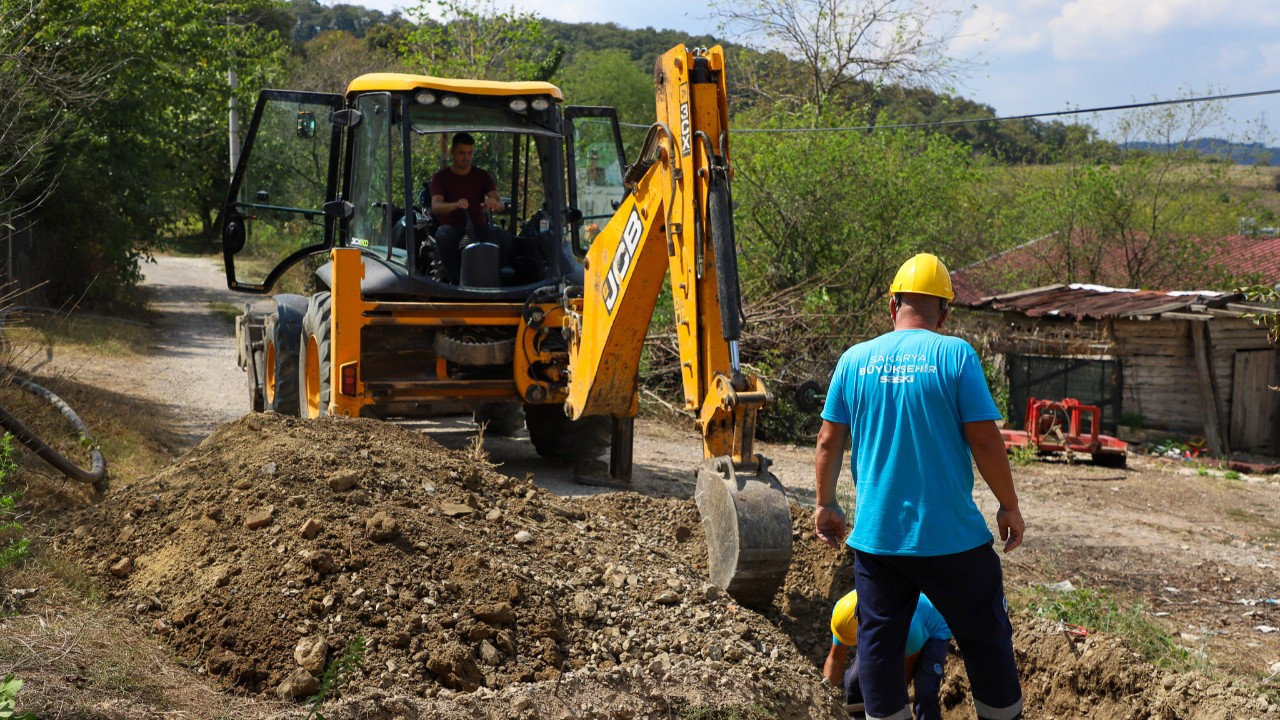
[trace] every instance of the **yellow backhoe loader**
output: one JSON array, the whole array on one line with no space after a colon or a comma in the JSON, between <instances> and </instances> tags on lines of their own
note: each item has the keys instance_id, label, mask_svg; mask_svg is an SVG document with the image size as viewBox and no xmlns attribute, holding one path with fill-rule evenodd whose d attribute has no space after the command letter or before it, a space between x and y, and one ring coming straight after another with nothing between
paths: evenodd
<instances>
[{"instance_id":1,"label":"yellow backhoe loader","mask_svg":"<svg viewBox=\"0 0 1280 720\"><path fill-rule=\"evenodd\" d=\"M656 117L636 161L628 166L613 108L563 106L561 90L549 83L462 80L398 74L367 74L351 82L345 95L269 90L260 94L220 220L228 285L235 290L270 296L236 323L240 362L249 375L250 408L311 417L326 415L409 417L469 410L493 432L514 432L522 414L536 453L553 460L574 461L610 453L610 474L617 480L630 479L641 347L664 279L670 273L686 408L697 416L707 460L696 470L696 497L707 537L711 580L745 604L764 604L778 588L790 563L792 530L787 501L765 458L752 450L757 413L771 400L761 380L742 371L738 356L741 309L731 207L728 115L722 50L676 47L655 62ZM451 137L462 131L474 140L474 165L491 172L503 201L482 234L469 223L456 269L446 268L427 183L448 157ZM275 287L288 268L301 263L308 281L291 293Z\"/></svg>"}]
</instances>

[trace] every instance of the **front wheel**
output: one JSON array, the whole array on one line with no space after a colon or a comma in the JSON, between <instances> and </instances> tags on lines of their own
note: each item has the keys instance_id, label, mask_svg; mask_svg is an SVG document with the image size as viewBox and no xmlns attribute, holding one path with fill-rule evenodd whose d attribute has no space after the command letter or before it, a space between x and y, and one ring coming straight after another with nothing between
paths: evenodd
<instances>
[{"instance_id":1,"label":"front wheel","mask_svg":"<svg viewBox=\"0 0 1280 720\"><path fill-rule=\"evenodd\" d=\"M569 463L599 458L609 447L612 431L612 418L608 416L588 416L574 421L564 414L563 405L525 405L525 419L532 444L539 455L550 460Z\"/></svg>"},{"instance_id":2,"label":"front wheel","mask_svg":"<svg viewBox=\"0 0 1280 720\"><path fill-rule=\"evenodd\" d=\"M331 293L324 291L312 296L302 322L298 363L299 390L298 405L299 415L304 418L317 418L328 414L331 390Z\"/></svg>"}]
</instances>

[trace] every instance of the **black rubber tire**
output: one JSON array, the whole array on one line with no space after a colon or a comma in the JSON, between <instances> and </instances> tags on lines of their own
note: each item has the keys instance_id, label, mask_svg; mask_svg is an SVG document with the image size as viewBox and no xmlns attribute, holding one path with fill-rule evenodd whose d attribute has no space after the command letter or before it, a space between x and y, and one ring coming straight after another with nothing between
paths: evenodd
<instances>
[{"instance_id":1,"label":"black rubber tire","mask_svg":"<svg viewBox=\"0 0 1280 720\"><path fill-rule=\"evenodd\" d=\"M608 416L589 416L574 421L565 415L562 405L525 405L525 420L532 443L539 456L550 460L569 463L598 458L609 449L612 432L612 418Z\"/></svg>"},{"instance_id":2,"label":"black rubber tire","mask_svg":"<svg viewBox=\"0 0 1280 720\"><path fill-rule=\"evenodd\" d=\"M299 389L298 396L298 415L303 418L315 418L327 415L331 389L331 293L323 290L311 297L305 314L303 318L299 343L298 366ZM318 385L318 404L314 409L310 405L311 384L314 380ZM316 368L311 367L309 344L314 339L317 349ZM319 374L313 379L309 376L314 369Z\"/></svg>"},{"instance_id":3,"label":"black rubber tire","mask_svg":"<svg viewBox=\"0 0 1280 720\"><path fill-rule=\"evenodd\" d=\"M264 326L264 337L268 345L264 360L272 366L267 368L274 386L264 388L266 410L282 415L297 416L299 388L298 378L299 348L302 315L305 311L306 299L300 296L277 296L277 312L267 317Z\"/></svg>"},{"instance_id":4,"label":"black rubber tire","mask_svg":"<svg viewBox=\"0 0 1280 720\"><path fill-rule=\"evenodd\" d=\"M516 402L493 402L484 404L474 409L473 418L477 424L486 424L486 434L506 437L514 434L525 424L525 417L521 403Z\"/></svg>"}]
</instances>

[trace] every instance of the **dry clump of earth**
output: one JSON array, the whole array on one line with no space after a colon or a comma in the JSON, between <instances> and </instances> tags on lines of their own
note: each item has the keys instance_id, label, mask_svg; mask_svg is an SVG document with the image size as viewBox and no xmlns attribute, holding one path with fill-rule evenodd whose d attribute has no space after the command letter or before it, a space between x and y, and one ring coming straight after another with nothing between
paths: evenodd
<instances>
[{"instance_id":1,"label":"dry clump of earth","mask_svg":"<svg viewBox=\"0 0 1280 720\"><path fill-rule=\"evenodd\" d=\"M422 435L377 421L334 418L309 422L269 415L252 415L221 427L174 465L68 518L58 549L87 566L111 598L171 644L177 653L229 688L301 700L315 693L326 670L361 637L365 648L344 684L352 714L374 701L395 717L401 704L425 716L492 714L496 716L665 717L674 706L740 708L759 705L787 718L831 717L836 697L785 634L705 581L691 558L703 556L696 510L690 502L634 501L582 503L563 499L493 471L482 454L448 451ZM341 707L325 715L342 718Z\"/></svg>"},{"instance_id":2,"label":"dry clump of earth","mask_svg":"<svg viewBox=\"0 0 1280 720\"><path fill-rule=\"evenodd\" d=\"M84 566L141 626L165 638L177 654L229 689L298 701L314 694L346 654L355 658L324 706L328 718L665 718L678 716L816 718L845 716L818 671L829 644L829 602L850 588L851 575L845 554L820 545L809 529L809 510L793 506L795 555L783 588L760 613L743 608L705 581L705 543L694 502L619 492L585 499L563 499L494 471L482 452L448 451L421 434L378 421L335 418L307 422L273 415L251 415L222 427L173 465L148 479L110 493L96 506L62 517L57 548ZM1015 639L1029 717L1168 720L1280 718L1280 707L1255 688L1155 668L1117 638L1099 634L1075 638L1050 621L1015 616ZM942 698L948 719L973 718L961 659L953 652ZM358 637L365 650L351 655Z\"/></svg>"}]
</instances>

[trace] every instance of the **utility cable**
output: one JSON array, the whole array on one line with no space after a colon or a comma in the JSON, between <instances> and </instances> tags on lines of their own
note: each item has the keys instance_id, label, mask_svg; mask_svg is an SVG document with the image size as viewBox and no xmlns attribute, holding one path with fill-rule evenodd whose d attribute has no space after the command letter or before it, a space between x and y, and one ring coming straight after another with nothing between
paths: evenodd
<instances>
[{"instance_id":1,"label":"utility cable","mask_svg":"<svg viewBox=\"0 0 1280 720\"><path fill-rule=\"evenodd\" d=\"M1280 94L1280 89L1267 90L1167 100L1160 100L1090 108L1024 114L1019 115L909 123L831 127L793 128L756 128L734 129L733 133L805 133L932 128L994 122L1002 122L1105 112L1163 106L1239 99ZM622 127L647 129L648 125L633 123L618 123Z\"/></svg>"}]
</instances>

